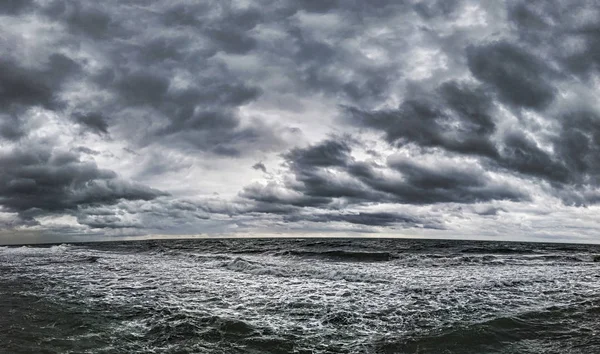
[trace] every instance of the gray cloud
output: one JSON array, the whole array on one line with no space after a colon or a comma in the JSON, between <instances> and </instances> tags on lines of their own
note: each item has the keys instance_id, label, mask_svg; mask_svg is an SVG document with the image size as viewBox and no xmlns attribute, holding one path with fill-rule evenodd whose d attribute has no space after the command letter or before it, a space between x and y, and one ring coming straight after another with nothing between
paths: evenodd
<instances>
[{"instance_id":1,"label":"gray cloud","mask_svg":"<svg viewBox=\"0 0 600 354\"><path fill-rule=\"evenodd\" d=\"M341 222L360 225L386 227L397 225L401 227L420 227L438 229L443 228L433 218L425 219L420 219L414 216L386 212L376 213L367 213L361 212L359 213L334 213L322 214L300 215L291 215L283 219L289 222L306 221L320 223Z\"/></svg>"},{"instance_id":2,"label":"gray cloud","mask_svg":"<svg viewBox=\"0 0 600 354\"><path fill-rule=\"evenodd\" d=\"M585 80L592 73L598 70L600 42L597 35L598 30L597 19L597 4L583 0L577 0L572 2L560 1L546 2L542 1L512 2L508 7L508 18L517 28L520 41L530 46L546 53L549 58L561 64L561 69L566 73L572 73Z\"/></svg>"},{"instance_id":3,"label":"gray cloud","mask_svg":"<svg viewBox=\"0 0 600 354\"><path fill-rule=\"evenodd\" d=\"M348 108L347 112L352 121L359 126L371 127L383 131L388 142L398 144L413 142L426 147L439 147L459 153L482 155L492 157L497 155L496 149L490 140L490 136L495 130L495 123L492 117L491 100L481 88L455 82L447 82L440 85L436 92L428 92L405 101L396 109L366 111L355 108Z\"/></svg>"},{"instance_id":4,"label":"gray cloud","mask_svg":"<svg viewBox=\"0 0 600 354\"><path fill-rule=\"evenodd\" d=\"M3 68L0 82L8 87L1 90L0 102L4 107L25 108L38 105L53 110L66 109L74 112L74 120L93 132L104 134L114 125L117 140L127 137L142 146L157 142L183 149L196 149L220 155L235 156L258 150L272 150L285 144L278 138L277 129L256 119L241 122L238 109L259 97L262 90L250 81L237 76L215 55L220 49L227 53L243 54L255 47L254 40L246 35L246 31L258 23L260 16L258 10L238 11L224 5L222 17L206 17L204 6L176 5L167 10L147 11L129 4L96 5L83 2L52 1L39 6L38 10L54 23L68 25L69 35L62 39L65 48L80 41L95 40L96 59L69 58L66 54L39 53L50 56L49 64L43 67L24 68L11 61L2 61ZM61 85L65 80L73 79L77 66L85 71L77 79L95 99L79 100ZM2 128L3 136L17 138L20 130L11 126ZM164 29L165 35L151 35L146 30L149 24ZM142 11L135 19L124 18L123 14L130 11ZM145 134L133 133L141 124L149 128ZM190 80L176 81L186 75ZM89 65L93 59L94 70Z\"/></svg>"},{"instance_id":5,"label":"gray cloud","mask_svg":"<svg viewBox=\"0 0 600 354\"><path fill-rule=\"evenodd\" d=\"M598 185L600 181L600 115L596 112L576 110L564 114L561 118L562 129L560 135L555 138L555 146L557 151L573 176L573 180L579 184L585 184Z\"/></svg>"},{"instance_id":6,"label":"gray cloud","mask_svg":"<svg viewBox=\"0 0 600 354\"><path fill-rule=\"evenodd\" d=\"M14 15L18 14L27 10L32 6L34 0L7 0L0 3L0 12L5 14Z\"/></svg>"},{"instance_id":7,"label":"gray cloud","mask_svg":"<svg viewBox=\"0 0 600 354\"><path fill-rule=\"evenodd\" d=\"M150 200L167 194L158 190L118 178L117 174L111 170L101 169L93 162L82 161L76 152L60 151L41 145L39 146L29 146L27 150L18 148L0 155L0 165L4 167L0 173L0 203L4 210L18 212L25 220L37 215L53 213L76 212L79 207L91 205L107 205L114 204L121 200Z\"/></svg>"},{"instance_id":8,"label":"gray cloud","mask_svg":"<svg viewBox=\"0 0 600 354\"><path fill-rule=\"evenodd\" d=\"M84 114L82 113L77 113L74 118L77 122L85 127L91 131L98 134L108 134L108 124L105 118L101 114L94 112Z\"/></svg>"},{"instance_id":9,"label":"gray cloud","mask_svg":"<svg viewBox=\"0 0 600 354\"><path fill-rule=\"evenodd\" d=\"M434 165L421 164L406 158L393 158L385 165L367 161L357 161L350 155L352 151L351 144L343 138L334 137L319 144L302 149L295 149L284 156L293 176L286 185L272 183L265 185L258 184L246 187L240 196L254 201L276 205L288 205L296 207L318 207L326 209L337 209L339 204L335 201L342 200L348 203L357 205L382 202L407 204L470 203L498 200L527 200L528 196L525 192L511 185L495 181L488 176L484 169L476 165L457 166L451 163L438 163ZM303 214L295 214L289 220L298 220ZM342 220L334 215L330 221ZM347 221L356 220L349 217Z\"/></svg>"},{"instance_id":10,"label":"gray cloud","mask_svg":"<svg viewBox=\"0 0 600 354\"><path fill-rule=\"evenodd\" d=\"M590 164L597 165L591 154L585 157L586 162L579 160L584 152L594 149L593 138L598 130L593 113L569 113L565 116L572 117L569 122L554 119L550 122L561 122L564 134L560 134L552 140L554 153L541 149L536 141L519 130L497 133L497 125L491 99L482 88L468 89L463 85L453 82L442 83L434 92L427 92L425 98L409 99L403 102L398 109L367 111L351 108L347 108L347 115L351 122L359 126L372 128L383 132L387 142L398 145L415 144L426 149L439 148L458 155L477 156L483 165L491 169L504 169L508 172L536 177L562 184L575 183L589 177L584 177L579 174L594 168ZM527 105L510 102L520 107ZM587 133L581 133L584 126Z\"/></svg>"},{"instance_id":11,"label":"gray cloud","mask_svg":"<svg viewBox=\"0 0 600 354\"><path fill-rule=\"evenodd\" d=\"M158 1L152 2L30 1L1 1L0 46L7 49L0 54L0 212L4 227L53 227L71 232L137 232L193 233L202 230L224 232L311 225L317 229L384 231L393 228L440 229L476 230L491 222L511 224L513 213L540 216L600 203L600 107L596 102L600 52L597 20L600 7L594 1L523 1L477 2L472 0L346 1L280 1L220 2Z\"/></svg>"},{"instance_id":12,"label":"gray cloud","mask_svg":"<svg viewBox=\"0 0 600 354\"><path fill-rule=\"evenodd\" d=\"M97 155L101 154L99 152L92 149L88 148L84 146L80 146L74 149L77 152L85 154L93 155Z\"/></svg>"},{"instance_id":13,"label":"gray cloud","mask_svg":"<svg viewBox=\"0 0 600 354\"><path fill-rule=\"evenodd\" d=\"M404 202L420 204L425 203L454 202L465 203L493 200L526 200L527 196L514 187L495 182L481 169L476 166L457 166L453 164L438 163L430 166L418 163L408 159L401 159L390 162L390 167L402 173L405 181L401 182L383 180L370 171L364 175L373 179L368 184L374 185L399 197Z\"/></svg>"},{"instance_id":14,"label":"gray cloud","mask_svg":"<svg viewBox=\"0 0 600 354\"><path fill-rule=\"evenodd\" d=\"M253 169L262 171L263 173L267 173L267 169L265 165L261 162L258 162L252 166Z\"/></svg>"},{"instance_id":15,"label":"gray cloud","mask_svg":"<svg viewBox=\"0 0 600 354\"><path fill-rule=\"evenodd\" d=\"M54 54L49 57L47 64L42 68L28 68L23 66L11 59L0 61L0 106L6 111L12 112L32 106L40 106L53 109L60 103L57 93L65 80L79 69L79 65L69 58L59 54Z\"/></svg>"},{"instance_id":16,"label":"gray cloud","mask_svg":"<svg viewBox=\"0 0 600 354\"><path fill-rule=\"evenodd\" d=\"M293 166L293 168L298 169L337 166L345 166L350 159L349 153L351 152L351 148L349 144L346 140L340 140L333 138L307 148L298 148L291 151L284 156Z\"/></svg>"},{"instance_id":17,"label":"gray cloud","mask_svg":"<svg viewBox=\"0 0 600 354\"><path fill-rule=\"evenodd\" d=\"M556 158L539 148L536 143L520 132L514 132L506 135L503 142L502 155L497 161L501 166L518 172L544 178L554 182L566 182L571 178L569 169L564 164L562 160Z\"/></svg>"},{"instance_id":18,"label":"gray cloud","mask_svg":"<svg viewBox=\"0 0 600 354\"><path fill-rule=\"evenodd\" d=\"M492 87L505 102L519 107L540 109L548 105L554 98L556 91L548 77L552 75L552 71L546 62L516 45L506 42L497 42L486 45L467 47L467 58L469 68L475 77Z\"/></svg>"}]
</instances>

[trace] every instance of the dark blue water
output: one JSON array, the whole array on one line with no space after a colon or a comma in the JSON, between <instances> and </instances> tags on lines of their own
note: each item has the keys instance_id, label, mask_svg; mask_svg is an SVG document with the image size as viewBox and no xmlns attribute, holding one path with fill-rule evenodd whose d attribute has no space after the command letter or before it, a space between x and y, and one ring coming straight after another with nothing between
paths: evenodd
<instances>
[{"instance_id":1,"label":"dark blue water","mask_svg":"<svg viewBox=\"0 0 600 354\"><path fill-rule=\"evenodd\" d=\"M232 239L228 240L181 240L59 245L34 247L0 247L0 352L7 353L600 353L600 261L600 246L581 245L417 240L365 239Z\"/></svg>"}]
</instances>

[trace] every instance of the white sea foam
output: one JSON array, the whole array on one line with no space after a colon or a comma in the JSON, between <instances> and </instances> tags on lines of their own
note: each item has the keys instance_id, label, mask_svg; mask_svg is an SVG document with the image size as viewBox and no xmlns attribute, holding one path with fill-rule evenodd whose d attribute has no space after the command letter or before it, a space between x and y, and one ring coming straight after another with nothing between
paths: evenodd
<instances>
[{"instance_id":1,"label":"white sea foam","mask_svg":"<svg viewBox=\"0 0 600 354\"><path fill-rule=\"evenodd\" d=\"M192 321L192 328L169 327L168 331L201 331L204 326L216 326L210 318L238 319L251 328L268 330L272 333L298 335L301 343L325 343L361 349L375 336L385 333L400 335L415 335L425 330L449 328L459 323L476 323L484 319L543 310L549 307L567 305L593 297L600 291L598 279L600 264L586 261L576 261L573 257L589 259L590 255L553 253L538 255L506 254L405 253L385 262L355 262L291 256L270 253L236 254L187 251L160 252L148 251L114 252L79 246L60 245L47 248L21 247L0 249L0 266L19 269L18 276L49 284L41 295L58 304L71 303L80 304L86 309L105 308L141 314L142 318L124 319L115 328L144 338L152 329L154 319L161 318L174 326ZM346 337L338 337L342 327Z\"/></svg>"},{"instance_id":2,"label":"white sea foam","mask_svg":"<svg viewBox=\"0 0 600 354\"><path fill-rule=\"evenodd\" d=\"M7 247L9 246L0 247L0 253L6 254L27 255L40 255L52 253L60 253L68 251L72 246L68 244L61 244L59 245L55 245L48 247L23 246L17 247Z\"/></svg>"}]
</instances>

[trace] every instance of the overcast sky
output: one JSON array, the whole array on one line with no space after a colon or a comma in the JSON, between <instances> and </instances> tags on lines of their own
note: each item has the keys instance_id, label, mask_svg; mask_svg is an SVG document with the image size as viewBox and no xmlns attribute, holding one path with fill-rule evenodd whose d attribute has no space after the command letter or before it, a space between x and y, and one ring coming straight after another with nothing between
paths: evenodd
<instances>
[{"instance_id":1,"label":"overcast sky","mask_svg":"<svg viewBox=\"0 0 600 354\"><path fill-rule=\"evenodd\" d=\"M394 236L553 241L600 242L600 4L596 1L354 0L122 1L1 0L0 5L0 242L46 241L142 235L267 236Z\"/></svg>"}]
</instances>

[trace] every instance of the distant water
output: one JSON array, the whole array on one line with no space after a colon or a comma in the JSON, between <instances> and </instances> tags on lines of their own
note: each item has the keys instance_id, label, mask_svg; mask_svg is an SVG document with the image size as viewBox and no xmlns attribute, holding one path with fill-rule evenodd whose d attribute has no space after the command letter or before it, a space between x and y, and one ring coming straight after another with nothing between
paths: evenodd
<instances>
[{"instance_id":1,"label":"distant water","mask_svg":"<svg viewBox=\"0 0 600 354\"><path fill-rule=\"evenodd\" d=\"M600 353L600 262L593 261L600 253L600 246L576 245L423 240L355 239L242 239L238 240L179 240L60 245L40 247L0 247L0 352L5 353L585 353Z\"/></svg>"}]
</instances>

